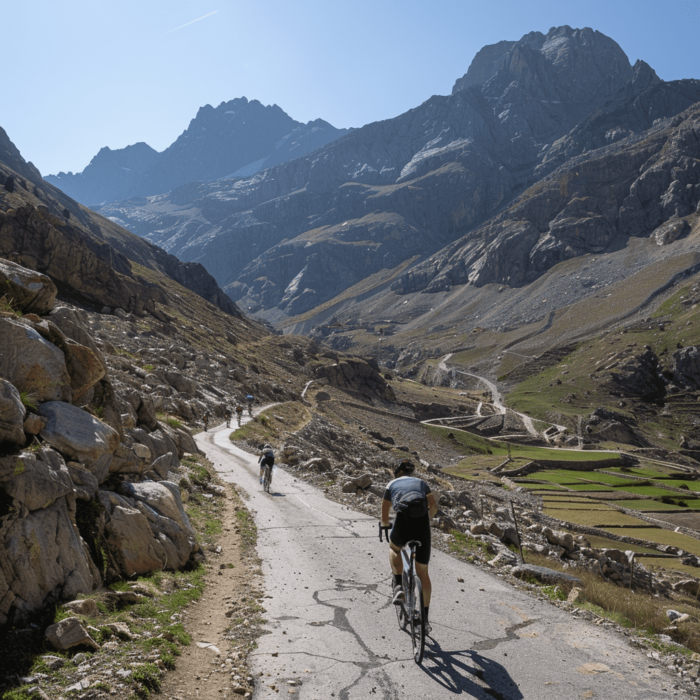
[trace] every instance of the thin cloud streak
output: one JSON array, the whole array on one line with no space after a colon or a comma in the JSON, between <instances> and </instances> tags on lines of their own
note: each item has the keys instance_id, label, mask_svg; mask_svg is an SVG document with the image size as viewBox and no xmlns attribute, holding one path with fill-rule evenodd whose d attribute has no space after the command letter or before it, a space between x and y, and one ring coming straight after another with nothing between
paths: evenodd
<instances>
[{"instance_id":1,"label":"thin cloud streak","mask_svg":"<svg viewBox=\"0 0 700 700\"><path fill-rule=\"evenodd\" d=\"M204 19L208 17L218 13L218 10L215 10L201 17L184 24L167 32L162 36L164 36L178 30L188 26Z\"/></svg>"}]
</instances>

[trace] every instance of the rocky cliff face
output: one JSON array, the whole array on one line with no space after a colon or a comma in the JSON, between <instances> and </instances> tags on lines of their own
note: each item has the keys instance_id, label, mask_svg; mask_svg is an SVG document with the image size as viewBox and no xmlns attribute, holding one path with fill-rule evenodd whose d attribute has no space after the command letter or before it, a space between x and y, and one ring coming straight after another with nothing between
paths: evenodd
<instances>
[{"instance_id":1,"label":"rocky cliff face","mask_svg":"<svg viewBox=\"0 0 700 700\"><path fill-rule=\"evenodd\" d=\"M190 182L216 180L220 178L250 176L262 169L305 155L342 136L347 130L337 129L320 119L305 124L295 121L276 105L265 106L256 100L249 101L244 97L220 104L216 109L210 105L201 108L188 127L171 146L159 154L143 142L114 151L104 147L81 173L62 173L47 176L46 180L83 204L90 205L164 193Z\"/></svg>"},{"instance_id":2,"label":"rocky cliff face","mask_svg":"<svg viewBox=\"0 0 700 700\"><path fill-rule=\"evenodd\" d=\"M526 191L503 213L404 275L393 284L399 293L444 291L454 285L500 283L516 287L532 282L556 264L578 256L600 253L625 245L629 237L650 237L654 245L669 245L691 231L700 208L700 170L696 157L700 143L700 107L696 106L638 136L631 136L618 143L589 152L560 167L550 176Z\"/></svg>"},{"instance_id":3,"label":"rocky cliff face","mask_svg":"<svg viewBox=\"0 0 700 700\"><path fill-rule=\"evenodd\" d=\"M505 42L483 49L449 97L436 96L398 118L364 126L307 157L286 163L237 182L192 184L146 202L121 202L100 211L184 259L201 261L242 307L277 322L312 311L332 298L354 298L352 288L372 276L392 277L438 252L446 259L462 246L454 242L500 225L502 214L539 181L548 192L551 174L590 150L607 146L610 158L626 149L622 142L653 127L655 121L672 117L700 99L699 81L662 82L643 62L632 67L617 43L598 32L559 27L544 35L535 31L516 42ZM542 224L513 218L503 231L479 277L480 283L505 279L493 267L509 268L510 284L524 284L563 257L546 253L549 243L541 243L534 264L525 264L522 252L539 244ZM615 237L592 212L578 230L599 251L605 250ZM573 255L589 249L588 244L569 246ZM627 167L621 155L613 167L617 173ZM424 276L425 266L414 270L414 279ZM406 289L424 289L429 282L410 287ZM642 164L629 162L629 173Z\"/></svg>"},{"instance_id":4,"label":"rocky cliff face","mask_svg":"<svg viewBox=\"0 0 700 700\"><path fill-rule=\"evenodd\" d=\"M240 316L237 306L220 289L211 275L199 263L182 263L175 257L83 207L43 180L33 165L26 163L5 132L0 128L0 184L5 186L0 188L0 256L14 255L32 268L48 274L55 281L83 300L99 307L105 305L139 313L152 308L155 300L162 299L162 291L145 284L135 275L130 260L171 277L228 313Z\"/></svg>"}]
</instances>

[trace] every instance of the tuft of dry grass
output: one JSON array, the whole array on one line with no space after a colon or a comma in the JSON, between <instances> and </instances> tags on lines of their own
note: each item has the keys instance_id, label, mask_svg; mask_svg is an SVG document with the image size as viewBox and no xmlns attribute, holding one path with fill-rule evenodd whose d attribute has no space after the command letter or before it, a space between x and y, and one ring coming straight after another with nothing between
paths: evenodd
<instances>
[{"instance_id":1,"label":"tuft of dry grass","mask_svg":"<svg viewBox=\"0 0 700 700\"><path fill-rule=\"evenodd\" d=\"M598 614L607 617L621 625L649 635L666 634L676 642L695 652L700 652L700 602L686 596L678 596L671 600L656 597L646 591L622 587L583 569L564 568L563 564L556 562L545 556L528 553L527 558L528 563L566 572L575 576L581 580L583 589L578 603ZM666 614L667 609L673 609L689 615L691 619L676 625L672 624ZM566 584L559 587L568 595L574 584Z\"/></svg>"}]
</instances>

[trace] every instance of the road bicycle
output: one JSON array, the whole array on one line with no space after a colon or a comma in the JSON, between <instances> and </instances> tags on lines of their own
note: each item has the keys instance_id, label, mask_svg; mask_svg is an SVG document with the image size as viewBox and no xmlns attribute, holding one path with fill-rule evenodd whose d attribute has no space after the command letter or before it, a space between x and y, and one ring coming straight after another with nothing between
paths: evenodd
<instances>
[{"instance_id":1,"label":"road bicycle","mask_svg":"<svg viewBox=\"0 0 700 700\"><path fill-rule=\"evenodd\" d=\"M229 428L230 428L231 417L230 415L226 415L226 427Z\"/></svg>"},{"instance_id":2,"label":"road bicycle","mask_svg":"<svg viewBox=\"0 0 700 700\"><path fill-rule=\"evenodd\" d=\"M237 412L237 423L239 428L241 427L242 423L242 410L241 412Z\"/></svg>"},{"instance_id":3,"label":"road bicycle","mask_svg":"<svg viewBox=\"0 0 700 700\"><path fill-rule=\"evenodd\" d=\"M425 630L424 603L422 585L415 568L416 549L420 546L420 541L412 540L406 543L400 551L403 565L402 584L404 595L404 600L395 606L400 630L408 632L411 636L413 655L415 663L420 664L423 659L425 644ZM389 531L392 525L382 526L380 521L379 526L379 540L383 541L382 532L385 531L387 542L389 542Z\"/></svg>"},{"instance_id":4,"label":"road bicycle","mask_svg":"<svg viewBox=\"0 0 700 700\"><path fill-rule=\"evenodd\" d=\"M270 493L271 477L271 468L269 464L264 465L263 478L263 488L266 493Z\"/></svg>"}]
</instances>

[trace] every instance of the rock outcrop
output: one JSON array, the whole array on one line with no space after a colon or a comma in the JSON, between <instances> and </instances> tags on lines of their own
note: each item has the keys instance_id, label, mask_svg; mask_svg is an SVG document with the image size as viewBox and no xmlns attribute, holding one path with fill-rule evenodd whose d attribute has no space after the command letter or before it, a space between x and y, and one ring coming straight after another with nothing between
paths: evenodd
<instances>
[{"instance_id":1,"label":"rock outcrop","mask_svg":"<svg viewBox=\"0 0 700 700\"><path fill-rule=\"evenodd\" d=\"M64 305L55 307L56 287L49 278L0 258L0 265L13 295L0 318L0 458L0 627L23 622L44 607L91 591L102 582L102 577L129 576L164 568L179 569L198 551L195 535L182 506L178 485L162 480L178 467L183 448L197 450L187 431L159 425L153 399L142 381L132 387L116 380L96 338L87 312ZM48 635L60 649L87 642L76 627L64 630L66 620ZM108 489L107 483L122 490L122 496ZM158 482L137 483L150 477Z\"/></svg>"},{"instance_id":2,"label":"rock outcrop","mask_svg":"<svg viewBox=\"0 0 700 700\"><path fill-rule=\"evenodd\" d=\"M357 392L364 395L378 398L383 401L392 402L396 400L393 390L381 374L362 359L349 358L334 364L322 365L316 368L315 373L317 377L327 379L330 385L346 391Z\"/></svg>"}]
</instances>

